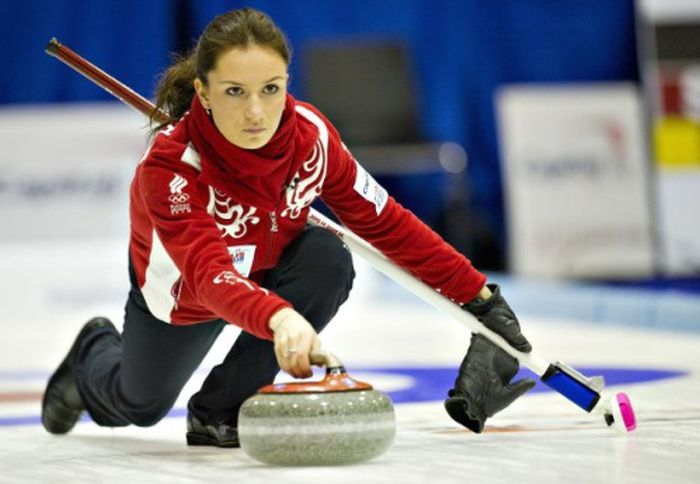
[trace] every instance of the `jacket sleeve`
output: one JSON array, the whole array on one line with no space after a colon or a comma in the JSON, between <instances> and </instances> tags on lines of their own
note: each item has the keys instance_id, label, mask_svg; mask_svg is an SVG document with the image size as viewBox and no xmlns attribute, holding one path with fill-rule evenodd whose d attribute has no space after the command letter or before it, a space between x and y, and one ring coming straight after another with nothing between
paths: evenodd
<instances>
[{"instance_id":1,"label":"jacket sleeve","mask_svg":"<svg viewBox=\"0 0 700 484\"><path fill-rule=\"evenodd\" d=\"M292 307L289 303L237 272L213 218L207 213L205 203L197 192L196 173L183 164L182 169L175 170L159 164L145 162L138 168L137 175L142 201L153 224L155 232L165 250L179 270L186 283L199 303L223 319L259 337L270 340L273 336L267 324L271 316L282 307ZM179 195L173 203L173 191Z\"/></svg>"},{"instance_id":2,"label":"jacket sleeve","mask_svg":"<svg viewBox=\"0 0 700 484\"><path fill-rule=\"evenodd\" d=\"M436 290L459 304L470 301L475 297L486 282L486 277L475 269L467 258L460 254L413 214L394 200L353 157L349 151L336 135L329 145L328 174L323 189L322 198L345 226L374 246L393 261Z\"/></svg>"}]
</instances>

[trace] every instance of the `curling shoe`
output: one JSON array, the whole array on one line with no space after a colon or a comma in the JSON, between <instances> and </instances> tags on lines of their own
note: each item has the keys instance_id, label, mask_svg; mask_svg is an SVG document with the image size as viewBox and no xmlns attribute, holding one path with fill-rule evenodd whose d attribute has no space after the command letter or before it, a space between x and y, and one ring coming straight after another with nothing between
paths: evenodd
<instances>
[{"instance_id":1,"label":"curling shoe","mask_svg":"<svg viewBox=\"0 0 700 484\"><path fill-rule=\"evenodd\" d=\"M87 322L77 336L67 355L49 380L42 401L42 424L47 431L54 434L64 434L70 431L76 424L85 408L84 404L78 390L75 377L75 361L82 343L95 331L107 329L119 334L116 328L108 319L101 317L96 317Z\"/></svg>"},{"instance_id":2,"label":"curling shoe","mask_svg":"<svg viewBox=\"0 0 700 484\"><path fill-rule=\"evenodd\" d=\"M211 423L206 424L201 421L191 413L188 412L187 421L187 444L191 446L215 446L229 448L240 447L237 428L223 422Z\"/></svg>"}]
</instances>

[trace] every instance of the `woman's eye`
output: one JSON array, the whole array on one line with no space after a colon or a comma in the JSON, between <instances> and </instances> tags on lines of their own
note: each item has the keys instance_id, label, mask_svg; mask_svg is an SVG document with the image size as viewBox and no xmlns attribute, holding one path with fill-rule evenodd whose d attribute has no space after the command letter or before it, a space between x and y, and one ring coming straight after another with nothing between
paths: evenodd
<instances>
[{"instance_id":1,"label":"woman's eye","mask_svg":"<svg viewBox=\"0 0 700 484\"><path fill-rule=\"evenodd\" d=\"M239 96L241 95L243 91L242 88L234 86L227 89L226 92L229 95L235 96Z\"/></svg>"},{"instance_id":2,"label":"woman's eye","mask_svg":"<svg viewBox=\"0 0 700 484\"><path fill-rule=\"evenodd\" d=\"M273 94L278 92L279 91L279 87L278 86L274 84L271 84L264 87L263 92L267 94Z\"/></svg>"}]
</instances>

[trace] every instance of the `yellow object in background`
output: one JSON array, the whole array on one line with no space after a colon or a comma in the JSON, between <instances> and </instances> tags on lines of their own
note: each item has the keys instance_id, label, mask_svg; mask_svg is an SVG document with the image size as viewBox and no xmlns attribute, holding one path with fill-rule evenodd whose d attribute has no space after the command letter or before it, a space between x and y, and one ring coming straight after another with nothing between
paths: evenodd
<instances>
[{"instance_id":1,"label":"yellow object in background","mask_svg":"<svg viewBox=\"0 0 700 484\"><path fill-rule=\"evenodd\" d=\"M661 118L655 122L654 130L655 160L660 167L670 169L677 168L700 167L700 123L691 119L677 116Z\"/></svg>"}]
</instances>

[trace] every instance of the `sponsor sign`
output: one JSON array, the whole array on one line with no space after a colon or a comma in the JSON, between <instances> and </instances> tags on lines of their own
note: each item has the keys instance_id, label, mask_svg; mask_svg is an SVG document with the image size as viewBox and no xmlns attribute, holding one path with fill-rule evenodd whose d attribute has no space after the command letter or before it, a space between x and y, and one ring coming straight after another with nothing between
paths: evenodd
<instances>
[{"instance_id":1,"label":"sponsor sign","mask_svg":"<svg viewBox=\"0 0 700 484\"><path fill-rule=\"evenodd\" d=\"M651 274L654 266L648 166L642 127L643 112L636 87L632 85L602 85L522 87L514 86L502 90L497 97L501 151L507 210L509 258L512 271L527 276L562 277L637 277Z\"/></svg>"},{"instance_id":2,"label":"sponsor sign","mask_svg":"<svg viewBox=\"0 0 700 484\"><path fill-rule=\"evenodd\" d=\"M121 105L103 104L79 104L49 107L25 107L0 109L0 142L3 147L3 155L0 159L0 217L4 228L0 233L0 242L39 241L128 237L129 228L128 213L129 185L136 165L145 150L147 138L143 117Z\"/></svg>"}]
</instances>

